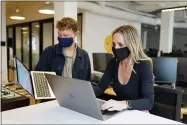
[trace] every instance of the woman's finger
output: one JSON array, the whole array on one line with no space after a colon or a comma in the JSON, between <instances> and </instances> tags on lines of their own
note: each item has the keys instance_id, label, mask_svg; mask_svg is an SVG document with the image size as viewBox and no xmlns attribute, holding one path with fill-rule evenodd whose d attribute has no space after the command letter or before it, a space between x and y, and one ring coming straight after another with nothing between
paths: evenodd
<instances>
[{"instance_id":1,"label":"woman's finger","mask_svg":"<svg viewBox=\"0 0 187 125\"><path fill-rule=\"evenodd\" d=\"M113 107L111 102L107 101L109 102L104 103L101 107L102 110L105 110L111 107Z\"/></svg>"},{"instance_id":2,"label":"woman's finger","mask_svg":"<svg viewBox=\"0 0 187 125\"><path fill-rule=\"evenodd\" d=\"M113 107L108 109L108 111L116 111L116 107L114 105Z\"/></svg>"}]
</instances>

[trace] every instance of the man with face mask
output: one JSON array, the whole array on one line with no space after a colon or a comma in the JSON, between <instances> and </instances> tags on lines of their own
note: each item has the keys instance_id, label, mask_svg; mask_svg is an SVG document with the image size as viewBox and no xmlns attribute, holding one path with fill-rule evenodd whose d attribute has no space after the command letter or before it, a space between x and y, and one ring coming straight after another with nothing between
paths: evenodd
<instances>
[{"instance_id":1,"label":"man with face mask","mask_svg":"<svg viewBox=\"0 0 187 125\"><path fill-rule=\"evenodd\" d=\"M89 81L91 81L91 73L90 60L87 52L78 47L76 43L77 29L77 23L74 19L66 17L57 22L56 26L58 34L58 35L57 39L59 43L55 45L47 47L42 54L36 68L37 71L51 71L56 72L57 75L60 75L66 77L79 79Z\"/></svg>"}]
</instances>

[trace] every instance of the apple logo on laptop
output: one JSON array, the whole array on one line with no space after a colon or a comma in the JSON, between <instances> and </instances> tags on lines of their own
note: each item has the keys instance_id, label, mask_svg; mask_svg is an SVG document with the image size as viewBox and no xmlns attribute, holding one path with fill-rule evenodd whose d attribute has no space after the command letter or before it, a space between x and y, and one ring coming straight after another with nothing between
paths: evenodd
<instances>
[{"instance_id":1,"label":"apple logo on laptop","mask_svg":"<svg viewBox=\"0 0 187 125\"><path fill-rule=\"evenodd\" d=\"M72 93L70 93L69 96L71 99L74 99L74 97Z\"/></svg>"}]
</instances>

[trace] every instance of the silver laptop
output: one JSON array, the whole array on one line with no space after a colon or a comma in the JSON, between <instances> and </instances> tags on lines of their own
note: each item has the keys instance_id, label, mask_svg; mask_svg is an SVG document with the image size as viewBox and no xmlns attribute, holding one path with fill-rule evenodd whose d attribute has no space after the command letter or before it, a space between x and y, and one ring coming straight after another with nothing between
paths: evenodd
<instances>
[{"instance_id":1,"label":"silver laptop","mask_svg":"<svg viewBox=\"0 0 187 125\"><path fill-rule=\"evenodd\" d=\"M60 106L70 109L75 111L89 116L100 120L105 120L110 118L115 115L119 113L119 112L115 111L109 112L111 111L102 112L101 109L101 105L105 103L105 101L96 98L91 84L89 81L85 81L76 79L68 78L60 76L56 76L48 74L45 74L46 77L53 91Z\"/></svg>"},{"instance_id":2,"label":"silver laptop","mask_svg":"<svg viewBox=\"0 0 187 125\"><path fill-rule=\"evenodd\" d=\"M22 64L20 60L16 57L15 60L16 64L17 78L18 84L30 94L33 98L38 99L55 99L55 96L46 78L45 77L44 73L47 73L55 75L57 74L54 72L45 72L33 71L29 72L26 67Z\"/></svg>"}]
</instances>

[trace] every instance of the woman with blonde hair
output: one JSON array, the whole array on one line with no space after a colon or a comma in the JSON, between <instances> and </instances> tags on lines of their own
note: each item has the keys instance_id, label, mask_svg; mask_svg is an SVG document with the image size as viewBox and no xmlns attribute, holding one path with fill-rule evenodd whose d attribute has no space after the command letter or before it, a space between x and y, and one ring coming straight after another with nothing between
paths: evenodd
<instances>
[{"instance_id":1,"label":"woman with blonde hair","mask_svg":"<svg viewBox=\"0 0 187 125\"><path fill-rule=\"evenodd\" d=\"M117 96L116 100L112 100L112 99L108 101L104 104L101 106L102 110L107 110L111 111L115 110L120 111L124 109L147 110L151 110L154 104L154 92L153 83L154 83L152 67L152 60L144 53L141 42L141 39L139 35L137 30L133 27L129 25L124 25L119 27L114 31L112 35L112 39L113 45L112 50L115 57L109 63L106 70L99 83L94 89L96 96L100 96L107 88L110 82L113 81L112 85L115 92Z\"/></svg>"}]
</instances>

